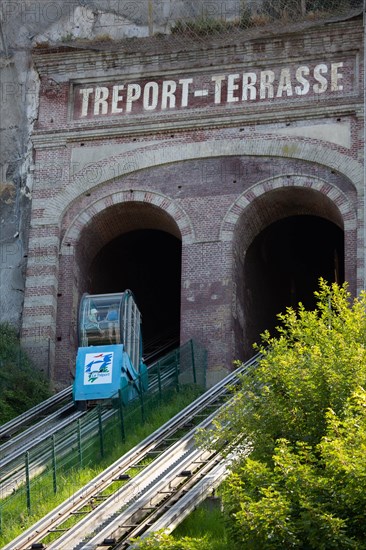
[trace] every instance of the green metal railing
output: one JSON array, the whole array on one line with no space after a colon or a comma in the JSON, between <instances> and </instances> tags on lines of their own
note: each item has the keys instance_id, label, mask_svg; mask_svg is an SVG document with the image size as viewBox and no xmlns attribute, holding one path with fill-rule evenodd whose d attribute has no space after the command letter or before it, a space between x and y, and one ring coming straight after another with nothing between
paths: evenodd
<instances>
[{"instance_id":1,"label":"green metal railing","mask_svg":"<svg viewBox=\"0 0 366 550\"><path fill-rule=\"evenodd\" d=\"M172 389L178 393L183 385L198 385L205 388L207 355L205 350L197 343L190 341L181 347L166 355L149 368L149 389L145 392L140 392L138 397L124 406L122 399L116 399L106 405L99 405L89 410L84 416L40 443L27 452L11 466L19 472L18 482L14 480L9 471L0 472L1 485L0 492L0 536L2 532L2 526L18 517L20 510L26 510L29 515L41 502L50 498L52 494L56 494L67 476L86 466L94 466L115 449L117 444L124 441L135 432L136 426L148 420L149 415L172 396ZM7 486L7 476L10 480Z\"/></svg>"}]
</instances>

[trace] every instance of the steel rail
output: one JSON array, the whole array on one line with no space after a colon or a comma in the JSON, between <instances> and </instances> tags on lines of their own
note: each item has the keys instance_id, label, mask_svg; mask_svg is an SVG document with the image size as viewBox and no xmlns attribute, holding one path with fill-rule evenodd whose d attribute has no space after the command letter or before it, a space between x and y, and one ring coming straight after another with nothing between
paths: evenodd
<instances>
[{"instance_id":1,"label":"steel rail","mask_svg":"<svg viewBox=\"0 0 366 550\"><path fill-rule=\"evenodd\" d=\"M229 375L210 390L201 396L133 449L127 453L86 486L78 491L63 503L13 541L3 550L19 550L28 548L31 544L36 543L44 538L51 528L55 528L65 521L65 516L77 513L97 492L101 492L125 471L135 465L160 445L162 441L167 439L178 429L186 423L205 406L210 406L215 399L220 399L230 387L238 382L238 375L245 372L256 362L256 357L241 368Z\"/></svg>"},{"instance_id":2,"label":"steel rail","mask_svg":"<svg viewBox=\"0 0 366 550\"><path fill-rule=\"evenodd\" d=\"M209 429L216 414L215 412L166 450L141 472L123 487L119 489L60 538L53 544L48 545L48 550L59 550L64 547L70 549L80 545L80 550L88 550L97 546L106 538L115 536L115 532L119 530L120 522L130 524L135 521L133 517L143 508L149 506L149 502L157 492L163 490L167 483L167 476L174 477L187 468L195 461L199 462L201 457L208 453L196 448L195 438L198 428L204 428ZM92 533L98 525L102 524L108 521L108 525L95 537L84 545L82 543L86 535ZM120 516L120 510L127 506ZM115 520L109 521L117 514Z\"/></svg>"},{"instance_id":3,"label":"steel rail","mask_svg":"<svg viewBox=\"0 0 366 550\"><path fill-rule=\"evenodd\" d=\"M69 403L60 410L56 412L19 435L16 438L12 439L0 447L0 456L4 457L0 462L0 468L2 475L0 483L0 492L2 496L7 496L1 488L5 480L9 484L8 479L12 471L17 472L19 460L24 457L25 453L49 438L57 432L67 427L86 414L86 411L74 411L69 417L58 423L56 431L53 421L67 412L73 412L73 403ZM160 379L160 385L162 390L169 381L171 377L175 375L175 368L165 370ZM104 410L102 413L103 422L115 413ZM151 389L158 392L158 381L153 378L151 382ZM89 428L83 428L82 435L94 430L95 422L90 424ZM23 477L12 481L12 487L24 480L24 471ZM15 447L15 450L10 455L9 448ZM41 464L37 463L35 465L38 472ZM35 434L41 429L41 435ZM46 458L41 449L42 458ZM23 444L19 444L22 440L26 440ZM19 469L23 469L23 461ZM42 431L43 426L47 428ZM18 445L15 445L16 441Z\"/></svg>"},{"instance_id":4,"label":"steel rail","mask_svg":"<svg viewBox=\"0 0 366 550\"><path fill-rule=\"evenodd\" d=\"M24 550L32 544L37 542L46 536L52 528L57 528L57 526L64 522L66 517L76 513L94 497L111 485L113 481L143 460L148 454L152 452L165 440L169 438L189 420L193 417L190 412L190 405L180 413L171 419L168 423L164 425L164 430L160 428L131 450L95 478L87 485L78 491L67 500L26 531L2 550ZM194 408L200 411L204 403L202 403L201 407L196 405ZM131 496L135 490L135 486L131 485Z\"/></svg>"},{"instance_id":5,"label":"steel rail","mask_svg":"<svg viewBox=\"0 0 366 550\"><path fill-rule=\"evenodd\" d=\"M0 426L0 440L10 437L17 433L31 422L40 416L46 414L49 410L63 402L66 399L71 399L72 390L71 385L63 390L39 404L6 423Z\"/></svg>"},{"instance_id":6,"label":"steel rail","mask_svg":"<svg viewBox=\"0 0 366 550\"><path fill-rule=\"evenodd\" d=\"M196 482L194 486L187 491L185 487L181 494L176 493L176 502L169 504L164 504L163 512L157 520L150 521L144 527L143 532L137 528L135 532L129 534L129 539L138 536L143 539L155 532L164 530L165 533L170 533L191 513L195 510L197 506L205 500L223 481L228 473L228 469L232 461L234 454L222 459L219 463L212 461L214 464L213 468ZM128 541L126 541L114 546L113 550L118 550L127 544L127 548L136 548L135 544L130 545Z\"/></svg>"},{"instance_id":7,"label":"steel rail","mask_svg":"<svg viewBox=\"0 0 366 550\"><path fill-rule=\"evenodd\" d=\"M4 424L0 426L0 440L6 440L13 437L25 428L31 429L30 423L32 423L41 416L49 416L49 411L58 406L66 400L70 401L69 405L71 406L72 386L68 386L56 394L21 414ZM164 345L154 351L153 355L159 354L166 349L166 345ZM1 444L0 449L0 457L4 448ZM152 367L154 364L150 364L148 368Z\"/></svg>"},{"instance_id":8,"label":"steel rail","mask_svg":"<svg viewBox=\"0 0 366 550\"><path fill-rule=\"evenodd\" d=\"M229 375L200 397L134 448L132 449L83 488L78 491L67 500L8 545L2 550L24 550L44 539L49 532L58 528L70 515L79 514L88 501L98 502L98 495L119 478L123 477L125 472L131 468L138 466L140 462L150 454L155 452L160 453L157 449L174 435L174 431L178 430L191 421L195 415L200 414L200 410L205 407L215 406L214 400L220 401L228 391L230 387L238 383L238 375L245 373L258 361L256 357ZM131 499L136 489L136 477L129 486ZM61 539L57 540L54 547L64 550L67 546L57 546ZM111 499L122 498L117 496L118 490ZM85 525L82 525L83 534L85 534ZM75 542L74 534L71 541ZM167 451L171 452L172 446ZM123 498L127 498L127 492ZM215 411L212 416L216 415ZM78 529L77 525L74 529Z\"/></svg>"},{"instance_id":9,"label":"steel rail","mask_svg":"<svg viewBox=\"0 0 366 550\"><path fill-rule=\"evenodd\" d=\"M123 550L131 547L131 539L152 531L158 530L155 526L170 521L161 522L161 518L177 518L176 508L181 510L181 500L187 501L189 496L192 501L192 495L196 495L195 503L201 501L206 497L207 493L217 487L224 477L226 461L215 452L207 453L196 456L192 455L185 465L185 468L189 468L190 477L185 477L177 470L172 472L172 476L166 477L160 487L155 487L150 495L149 506L146 508L146 499L141 499L140 508L132 514L130 525L122 525L123 513L119 518L121 522L118 529L109 535L109 539L119 540L116 544L109 545L115 550ZM91 540L81 550L95 550L105 543L107 536L103 540L99 539ZM183 513L177 524L195 507L191 505L186 514ZM199 467L194 468L197 463L201 463ZM133 523L138 523L135 527L131 527ZM141 519L137 520L139 514Z\"/></svg>"},{"instance_id":10,"label":"steel rail","mask_svg":"<svg viewBox=\"0 0 366 550\"><path fill-rule=\"evenodd\" d=\"M0 492L2 499L13 492L15 488L24 484L26 477L23 458L25 453L24 448L23 451L13 459L1 464L1 471ZM37 452L33 457L30 478L38 476L46 469L47 464L50 460L52 455L51 447L45 448L42 444ZM58 457L61 458L69 452L70 448L70 443L75 438L75 434L65 433L57 442ZM83 438L92 436L98 426L98 419L94 418L91 422L81 428L81 434ZM116 412L112 410L104 410L102 413L102 420L106 421ZM68 418L64 422L64 428L69 428L76 418L73 418L71 422ZM47 440L44 435L43 439Z\"/></svg>"},{"instance_id":11,"label":"steel rail","mask_svg":"<svg viewBox=\"0 0 366 550\"><path fill-rule=\"evenodd\" d=\"M139 536L142 540L154 532L164 530L165 533L170 533L211 494L213 494L215 490L223 481L228 474L230 466L237 455L235 451L227 455L209 471L205 476L198 480L196 484L187 491L181 494L171 506L166 506L167 510L163 512L157 520L149 523L144 529L142 533L138 530L134 533L129 535L129 539L133 536ZM247 444L245 450L246 455L250 453L251 447ZM112 550L117 550L121 547L117 544ZM134 544L127 548L135 548Z\"/></svg>"},{"instance_id":12,"label":"steel rail","mask_svg":"<svg viewBox=\"0 0 366 550\"><path fill-rule=\"evenodd\" d=\"M13 492L25 482L26 475L24 465L24 459L25 453L33 448L34 449L32 459L31 478L41 474L47 466L47 462L51 459L52 452L50 447L44 448L43 442L48 441L55 432L53 425L48 432L43 432L41 436L35 437L30 431L30 444L24 444L22 448L17 449L13 454L6 457L0 464L1 469L0 490L1 498L4 498ZM58 456L62 457L68 452L70 444L73 440L75 435L74 432L61 435L57 442ZM75 411L74 415L66 419L57 425L57 433L63 429L72 428L75 421L85 415L87 412ZM92 436L99 422L96 419L81 428L81 435L85 440L85 437ZM102 421L105 422L117 412L114 410L102 410ZM164 384L169 381L169 377L161 376L161 387L164 388ZM156 382L156 391L159 385Z\"/></svg>"},{"instance_id":13,"label":"steel rail","mask_svg":"<svg viewBox=\"0 0 366 550\"><path fill-rule=\"evenodd\" d=\"M74 407L72 402L65 405L60 409L56 411L33 426L22 432L2 445L0 447L0 455L2 458L0 461L0 469L11 460L15 459L26 451L30 449L46 438L55 433L55 427L58 431L69 423L83 415L82 411L76 411L69 417L67 419L61 420L62 416L73 411Z\"/></svg>"},{"instance_id":14,"label":"steel rail","mask_svg":"<svg viewBox=\"0 0 366 550\"><path fill-rule=\"evenodd\" d=\"M179 460L162 478L157 480L147 491L141 493L140 497L129 505L125 510L121 510L111 522L95 536L83 544L78 546L78 550L95 550L101 546L106 546L105 541L118 541L118 543L113 542L110 546L114 548L125 548L130 538L138 535L158 516L186 491L193 484L208 472L212 466L216 464L219 459L217 453L195 449L191 449L187 455ZM195 472L191 471L192 465L200 465ZM189 473L190 477L186 476L185 472Z\"/></svg>"}]
</instances>

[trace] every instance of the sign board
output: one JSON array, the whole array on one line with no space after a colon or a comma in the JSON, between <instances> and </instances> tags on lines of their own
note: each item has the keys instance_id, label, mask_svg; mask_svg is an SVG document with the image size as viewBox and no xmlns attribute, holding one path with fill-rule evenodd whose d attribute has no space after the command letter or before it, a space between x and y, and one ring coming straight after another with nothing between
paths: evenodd
<instances>
[{"instance_id":1,"label":"sign board","mask_svg":"<svg viewBox=\"0 0 366 550\"><path fill-rule=\"evenodd\" d=\"M84 385L109 384L112 382L113 358L114 352L101 352L97 353L85 353L84 370Z\"/></svg>"},{"instance_id":2,"label":"sign board","mask_svg":"<svg viewBox=\"0 0 366 550\"><path fill-rule=\"evenodd\" d=\"M354 59L332 61L307 62L282 66L271 66L271 68L251 68L202 74L196 73L189 75L175 75L163 78L130 79L125 77L111 81L99 81L95 83L73 83L72 88L73 103L72 118L78 121L149 114L156 112L172 113L192 109L234 106L246 109L252 104L294 100L301 98L315 98L350 95L355 92L353 83Z\"/></svg>"}]
</instances>

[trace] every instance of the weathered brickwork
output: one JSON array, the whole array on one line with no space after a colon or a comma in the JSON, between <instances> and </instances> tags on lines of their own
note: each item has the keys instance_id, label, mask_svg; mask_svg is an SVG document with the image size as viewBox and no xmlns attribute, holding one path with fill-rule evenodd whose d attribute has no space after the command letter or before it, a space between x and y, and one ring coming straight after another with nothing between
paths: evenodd
<instances>
[{"instance_id":1,"label":"weathered brickwork","mask_svg":"<svg viewBox=\"0 0 366 550\"><path fill-rule=\"evenodd\" d=\"M114 52L51 50L33 54L42 81L39 116L33 139L35 151L34 182L22 339L57 384L70 383L77 343L77 311L81 293L90 290L90 265L99 252L118 236L139 229L160 230L177 237L182 243L180 315L181 342L194 337L208 348L211 382L252 344L246 341L247 312L245 284L246 253L258 234L275 222L293 216L318 216L344 231L344 275L354 295L365 287L363 156L363 96L362 21L355 20L284 37L274 41L259 40L201 51L148 57ZM253 87L256 80L263 87Z\"/></svg>"}]
</instances>

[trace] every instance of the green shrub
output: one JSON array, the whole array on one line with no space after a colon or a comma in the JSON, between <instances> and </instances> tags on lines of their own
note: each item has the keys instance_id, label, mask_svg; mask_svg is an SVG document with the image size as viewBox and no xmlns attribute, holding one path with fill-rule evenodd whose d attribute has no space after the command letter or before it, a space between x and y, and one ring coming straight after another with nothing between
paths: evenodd
<instances>
[{"instance_id":1,"label":"green shrub","mask_svg":"<svg viewBox=\"0 0 366 550\"><path fill-rule=\"evenodd\" d=\"M0 393L1 397L0 404L0 425L6 422L47 398L51 394L48 381L43 374L34 366L29 358L21 348L15 329L8 324L0 324Z\"/></svg>"}]
</instances>

